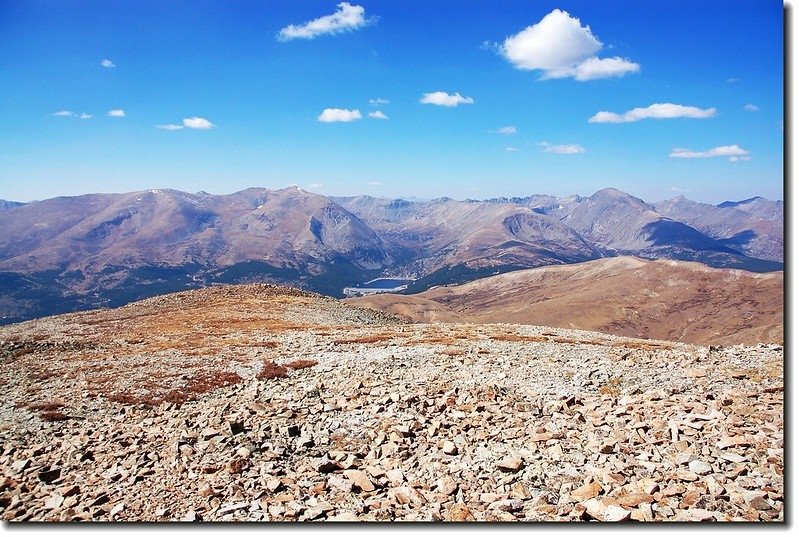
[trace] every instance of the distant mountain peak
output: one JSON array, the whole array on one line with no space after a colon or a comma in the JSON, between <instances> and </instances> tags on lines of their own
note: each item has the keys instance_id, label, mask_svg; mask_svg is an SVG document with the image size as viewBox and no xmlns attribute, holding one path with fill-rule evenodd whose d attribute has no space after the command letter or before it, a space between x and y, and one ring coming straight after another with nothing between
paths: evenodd
<instances>
[{"instance_id":1,"label":"distant mountain peak","mask_svg":"<svg viewBox=\"0 0 799 537\"><path fill-rule=\"evenodd\" d=\"M755 196L744 200L736 201L726 201L716 205L721 208L734 207L761 200L766 199L760 196L759 196Z\"/></svg>"}]
</instances>

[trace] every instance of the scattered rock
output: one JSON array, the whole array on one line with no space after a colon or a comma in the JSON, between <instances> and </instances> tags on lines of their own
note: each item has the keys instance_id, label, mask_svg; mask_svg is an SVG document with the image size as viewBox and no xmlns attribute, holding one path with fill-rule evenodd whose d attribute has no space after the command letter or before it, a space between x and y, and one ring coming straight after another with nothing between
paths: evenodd
<instances>
[{"instance_id":1,"label":"scattered rock","mask_svg":"<svg viewBox=\"0 0 799 537\"><path fill-rule=\"evenodd\" d=\"M508 457L497 462L497 468L505 472L517 472L524 467L524 463L522 459L518 457Z\"/></svg>"}]
</instances>

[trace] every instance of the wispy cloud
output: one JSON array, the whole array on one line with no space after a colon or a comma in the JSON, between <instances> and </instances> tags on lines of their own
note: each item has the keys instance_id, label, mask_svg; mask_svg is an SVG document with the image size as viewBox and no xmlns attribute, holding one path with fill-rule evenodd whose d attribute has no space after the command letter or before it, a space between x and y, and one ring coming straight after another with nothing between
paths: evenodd
<instances>
[{"instance_id":1,"label":"wispy cloud","mask_svg":"<svg viewBox=\"0 0 799 537\"><path fill-rule=\"evenodd\" d=\"M173 130L179 130L185 128L181 125L175 124L167 124L163 125L156 125L156 127L160 129L172 131Z\"/></svg>"},{"instance_id":2,"label":"wispy cloud","mask_svg":"<svg viewBox=\"0 0 799 537\"><path fill-rule=\"evenodd\" d=\"M620 77L640 70L640 65L622 57L599 58L597 54L603 48L603 44L591 31L590 26L583 26L579 18L573 17L567 12L556 8L537 23L507 38L503 44L493 47L517 69L544 71L540 79L572 78L582 81L613 77Z\"/></svg>"},{"instance_id":3,"label":"wispy cloud","mask_svg":"<svg viewBox=\"0 0 799 537\"><path fill-rule=\"evenodd\" d=\"M120 117L125 117L125 111L121 109L111 109L107 114L107 116L111 117L122 118Z\"/></svg>"},{"instance_id":4,"label":"wispy cloud","mask_svg":"<svg viewBox=\"0 0 799 537\"><path fill-rule=\"evenodd\" d=\"M726 79L725 82L728 84L736 83L740 81L740 79L731 77L731 78Z\"/></svg>"},{"instance_id":5,"label":"wispy cloud","mask_svg":"<svg viewBox=\"0 0 799 537\"><path fill-rule=\"evenodd\" d=\"M117 66L109 59L103 59L101 62L101 66L105 67L106 68L114 68Z\"/></svg>"},{"instance_id":6,"label":"wispy cloud","mask_svg":"<svg viewBox=\"0 0 799 537\"><path fill-rule=\"evenodd\" d=\"M760 108L759 107L755 105L750 103L751 104L747 104L742 108L746 111L751 112L755 112L760 110Z\"/></svg>"},{"instance_id":7,"label":"wispy cloud","mask_svg":"<svg viewBox=\"0 0 799 537\"><path fill-rule=\"evenodd\" d=\"M730 145L726 146L720 146L712 148L706 151L694 151L683 148L674 148L669 156L671 158L699 158L728 157L729 161L733 162L750 160L749 151L739 147L738 145Z\"/></svg>"},{"instance_id":8,"label":"wispy cloud","mask_svg":"<svg viewBox=\"0 0 799 537\"><path fill-rule=\"evenodd\" d=\"M693 118L697 119L713 117L717 113L715 108L702 109L695 107L669 103L656 103L644 108L635 108L622 114L619 114L606 111L600 111L587 120L591 123L628 123L650 118L656 119L687 118Z\"/></svg>"},{"instance_id":9,"label":"wispy cloud","mask_svg":"<svg viewBox=\"0 0 799 537\"><path fill-rule=\"evenodd\" d=\"M313 189L317 189L322 187L323 185L320 183L310 183L312 184L308 184L306 188Z\"/></svg>"},{"instance_id":10,"label":"wispy cloud","mask_svg":"<svg viewBox=\"0 0 799 537\"><path fill-rule=\"evenodd\" d=\"M371 186L381 186L382 184L381 182L377 181L370 181L366 183L366 185Z\"/></svg>"},{"instance_id":11,"label":"wispy cloud","mask_svg":"<svg viewBox=\"0 0 799 537\"><path fill-rule=\"evenodd\" d=\"M517 130L515 126L504 126L498 129L489 131L487 132L492 133L504 135L512 135L517 133Z\"/></svg>"},{"instance_id":12,"label":"wispy cloud","mask_svg":"<svg viewBox=\"0 0 799 537\"><path fill-rule=\"evenodd\" d=\"M505 147L505 151L510 152L518 152L518 148L517 147L509 146L507 147Z\"/></svg>"},{"instance_id":13,"label":"wispy cloud","mask_svg":"<svg viewBox=\"0 0 799 537\"><path fill-rule=\"evenodd\" d=\"M369 99L369 104L373 106L387 105L391 102L387 99L381 98L376 98L372 99Z\"/></svg>"},{"instance_id":14,"label":"wispy cloud","mask_svg":"<svg viewBox=\"0 0 799 537\"><path fill-rule=\"evenodd\" d=\"M425 93L420 100L420 103L427 104L431 104L439 106L451 107L455 107L462 104L473 104L474 100L470 97L464 97L460 95L460 93L451 94L441 91L435 91L437 92Z\"/></svg>"},{"instance_id":15,"label":"wispy cloud","mask_svg":"<svg viewBox=\"0 0 799 537\"><path fill-rule=\"evenodd\" d=\"M586 149L582 146L578 144L551 144L545 141L540 144L543 148L546 153L565 154L576 154L585 153Z\"/></svg>"},{"instance_id":16,"label":"wispy cloud","mask_svg":"<svg viewBox=\"0 0 799 537\"><path fill-rule=\"evenodd\" d=\"M364 7L357 5L352 5L346 2L342 2L337 5L338 10L332 14L315 19L299 25L290 25L281 29L277 36L278 41L288 41L294 39L312 39L320 35L335 34L358 29L371 23L376 19L372 17L366 17Z\"/></svg>"},{"instance_id":17,"label":"wispy cloud","mask_svg":"<svg viewBox=\"0 0 799 537\"><path fill-rule=\"evenodd\" d=\"M355 120L359 120L362 118L360 110L355 110L331 108L327 108L317 117L318 121L327 123L338 122L350 122Z\"/></svg>"},{"instance_id":18,"label":"wispy cloud","mask_svg":"<svg viewBox=\"0 0 799 537\"><path fill-rule=\"evenodd\" d=\"M388 120L389 118L388 116L381 111L377 110L379 111L369 112L368 116L371 118L376 119Z\"/></svg>"},{"instance_id":19,"label":"wispy cloud","mask_svg":"<svg viewBox=\"0 0 799 537\"><path fill-rule=\"evenodd\" d=\"M196 117L187 118L183 119L183 124L186 128L207 130L216 126L208 120L202 117Z\"/></svg>"},{"instance_id":20,"label":"wispy cloud","mask_svg":"<svg viewBox=\"0 0 799 537\"><path fill-rule=\"evenodd\" d=\"M53 113L54 116L63 117L73 117L81 119L89 119L93 117L91 114L85 113L78 114L74 112L66 110L61 110Z\"/></svg>"}]
</instances>

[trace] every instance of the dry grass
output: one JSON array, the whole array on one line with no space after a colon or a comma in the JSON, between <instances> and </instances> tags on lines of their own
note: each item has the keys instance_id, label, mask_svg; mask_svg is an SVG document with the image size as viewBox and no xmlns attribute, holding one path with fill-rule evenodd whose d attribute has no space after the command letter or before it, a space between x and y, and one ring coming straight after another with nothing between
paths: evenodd
<instances>
[{"instance_id":1,"label":"dry grass","mask_svg":"<svg viewBox=\"0 0 799 537\"><path fill-rule=\"evenodd\" d=\"M53 401L54 402L46 402L32 403L27 406L28 409L37 411L41 411L50 412L58 410L66 406L62 403Z\"/></svg>"},{"instance_id":2,"label":"dry grass","mask_svg":"<svg viewBox=\"0 0 799 537\"><path fill-rule=\"evenodd\" d=\"M312 367L318 364L318 361L310 359L300 359L284 364L285 368L286 367L296 370Z\"/></svg>"},{"instance_id":3,"label":"dry grass","mask_svg":"<svg viewBox=\"0 0 799 537\"><path fill-rule=\"evenodd\" d=\"M540 336L533 336L514 334L497 334L495 335L491 335L490 338L495 341L516 342L546 342L550 339Z\"/></svg>"},{"instance_id":4,"label":"dry grass","mask_svg":"<svg viewBox=\"0 0 799 537\"><path fill-rule=\"evenodd\" d=\"M451 349L446 349L442 351L441 350L441 354L449 356L461 356L465 354L465 351L461 349L453 348Z\"/></svg>"},{"instance_id":5,"label":"dry grass","mask_svg":"<svg viewBox=\"0 0 799 537\"><path fill-rule=\"evenodd\" d=\"M44 412L40 414L40 418L44 421L53 422L69 420L70 416L58 411L52 412Z\"/></svg>"},{"instance_id":6,"label":"dry grass","mask_svg":"<svg viewBox=\"0 0 799 537\"><path fill-rule=\"evenodd\" d=\"M263 380L278 378L284 378L288 376L288 371L286 367L277 364L271 361L264 361L262 370L256 375L256 378Z\"/></svg>"},{"instance_id":7,"label":"dry grass","mask_svg":"<svg viewBox=\"0 0 799 537\"><path fill-rule=\"evenodd\" d=\"M383 333L382 333L352 338L338 339L333 341L334 344L342 345L345 344L367 344L376 343L389 340L395 337L395 334Z\"/></svg>"},{"instance_id":8,"label":"dry grass","mask_svg":"<svg viewBox=\"0 0 799 537\"><path fill-rule=\"evenodd\" d=\"M621 392L621 379L618 377L611 377L607 382L599 388L599 393L610 396L614 397L618 397Z\"/></svg>"}]
</instances>

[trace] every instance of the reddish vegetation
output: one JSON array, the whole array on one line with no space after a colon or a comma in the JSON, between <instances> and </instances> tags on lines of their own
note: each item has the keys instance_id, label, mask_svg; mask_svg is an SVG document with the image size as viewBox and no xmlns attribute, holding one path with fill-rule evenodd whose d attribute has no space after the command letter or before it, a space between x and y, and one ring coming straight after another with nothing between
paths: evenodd
<instances>
[{"instance_id":1,"label":"reddish vegetation","mask_svg":"<svg viewBox=\"0 0 799 537\"><path fill-rule=\"evenodd\" d=\"M287 376L288 372L287 368L283 366L276 364L271 361L264 361L262 370L257 375L257 379L264 379L283 378Z\"/></svg>"},{"instance_id":2,"label":"reddish vegetation","mask_svg":"<svg viewBox=\"0 0 799 537\"><path fill-rule=\"evenodd\" d=\"M214 371L212 372L201 372L187 382L185 386L164 392L150 392L146 394L138 395L127 393L113 393L106 396L108 400L124 404L142 404L148 406L156 406L164 402L179 404L196 399L200 395L216 389L239 383L243 380L237 373L222 371ZM158 386L153 386L154 390L158 390Z\"/></svg>"},{"instance_id":3,"label":"reddish vegetation","mask_svg":"<svg viewBox=\"0 0 799 537\"><path fill-rule=\"evenodd\" d=\"M318 364L318 361L310 359L300 359L284 364L287 367L295 370L307 368L312 367Z\"/></svg>"}]
</instances>

